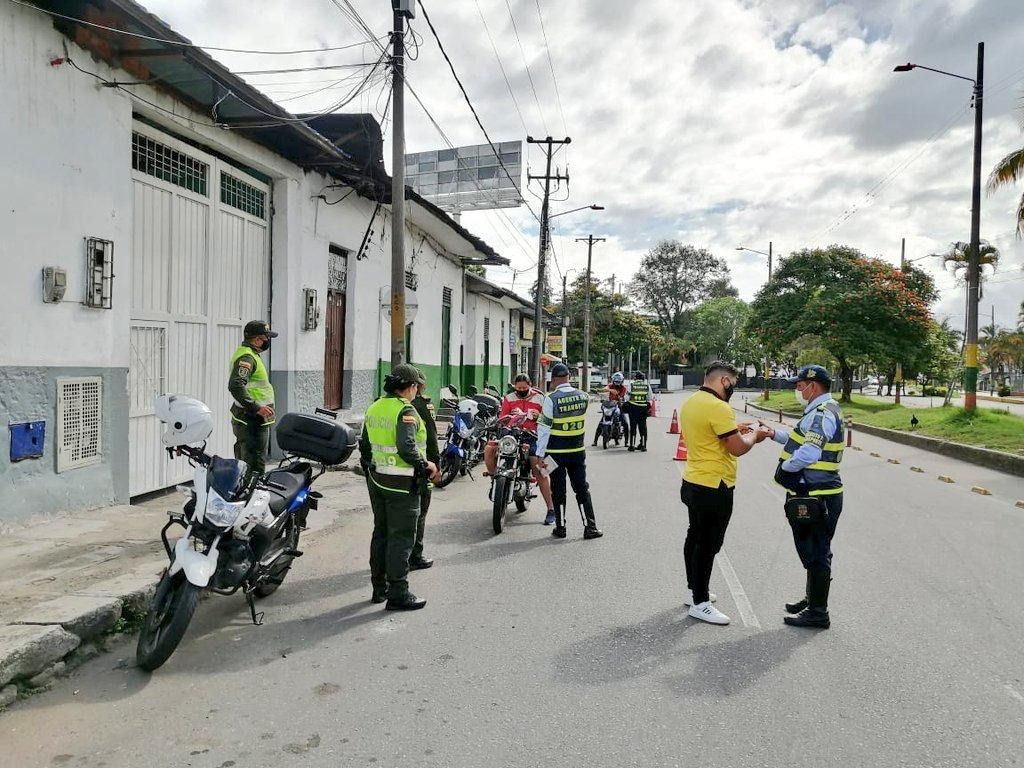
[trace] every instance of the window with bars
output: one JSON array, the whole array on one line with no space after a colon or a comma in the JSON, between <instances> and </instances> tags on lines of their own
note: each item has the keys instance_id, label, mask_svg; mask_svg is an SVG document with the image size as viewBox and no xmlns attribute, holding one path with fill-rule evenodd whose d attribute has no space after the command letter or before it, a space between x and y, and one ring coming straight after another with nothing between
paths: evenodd
<instances>
[{"instance_id":1,"label":"window with bars","mask_svg":"<svg viewBox=\"0 0 1024 768\"><path fill-rule=\"evenodd\" d=\"M490 318L486 317L484 319L484 328L483 337L485 341L489 341L490 337Z\"/></svg>"},{"instance_id":2,"label":"window with bars","mask_svg":"<svg viewBox=\"0 0 1024 768\"><path fill-rule=\"evenodd\" d=\"M265 213L266 193L262 190L225 172L220 173L220 198L222 203L262 219L266 218Z\"/></svg>"},{"instance_id":3,"label":"window with bars","mask_svg":"<svg viewBox=\"0 0 1024 768\"><path fill-rule=\"evenodd\" d=\"M452 307L452 289L448 287L444 287L442 297L442 306L447 307Z\"/></svg>"},{"instance_id":4,"label":"window with bars","mask_svg":"<svg viewBox=\"0 0 1024 768\"><path fill-rule=\"evenodd\" d=\"M61 472L99 463L101 459L102 413L102 381L98 376L77 378L62 378L57 380L57 471Z\"/></svg>"},{"instance_id":5,"label":"window with bars","mask_svg":"<svg viewBox=\"0 0 1024 768\"><path fill-rule=\"evenodd\" d=\"M407 289L412 290L416 290L418 286L418 276L411 270L406 270L405 275L405 285Z\"/></svg>"},{"instance_id":6,"label":"window with bars","mask_svg":"<svg viewBox=\"0 0 1024 768\"><path fill-rule=\"evenodd\" d=\"M133 169L204 196L208 195L208 184L209 164L172 148L141 133L133 132L132 141L132 165Z\"/></svg>"}]
</instances>

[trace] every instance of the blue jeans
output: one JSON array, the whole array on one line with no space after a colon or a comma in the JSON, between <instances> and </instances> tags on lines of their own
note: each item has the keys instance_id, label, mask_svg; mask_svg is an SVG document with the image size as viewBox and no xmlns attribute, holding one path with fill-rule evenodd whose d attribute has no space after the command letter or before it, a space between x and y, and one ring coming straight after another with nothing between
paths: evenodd
<instances>
[{"instance_id":1,"label":"blue jeans","mask_svg":"<svg viewBox=\"0 0 1024 768\"><path fill-rule=\"evenodd\" d=\"M823 525L814 527L802 526L791 526L797 553L805 569L831 571L832 554L831 543L843 506L843 493L821 497L825 503L827 511L827 520Z\"/></svg>"}]
</instances>

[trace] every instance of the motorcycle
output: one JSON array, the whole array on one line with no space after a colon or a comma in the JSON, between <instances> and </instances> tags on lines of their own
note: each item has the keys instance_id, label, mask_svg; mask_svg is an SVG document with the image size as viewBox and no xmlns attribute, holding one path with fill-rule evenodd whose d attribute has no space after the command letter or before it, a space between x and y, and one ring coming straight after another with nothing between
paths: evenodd
<instances>
[{"instance_id":1,"label":"motorcycle","mask_svg":"<svg viewBox=\"0 0 1024 768\"><path fill-rule=\"evenodd\" d=\"M624 436L621 410L618 403L610 400L601 401L601 419L599 427L599 433L603 449L607 449L609 441L613 440L617 447Z\"/></svg>"},{"instance_id":2,"label":"motorcycle","mask_svg":"<svg viewBox=\"0 0 1024 768\"><path fill-rule=\"evenodd\" d=\"M513 500L518 513L525 512L531 500L536 498L537 492L529 460L529 444L526 439L533 437L533 433L523 428L528 415L520 414L503 418L490 430L497 439L498 454L496 472L492 475L489 498L492 502L492 524L495 535L502 533L508 503Z\"/></svg>"},{"instance_id":3,"label":"motorcycle","mask_svg":"<svg viewBox=\"0 0 1024 768\"><path fill-rule=\"evenodd\" d=\"M172 513L159 534L170 562L156 588L139 635L136 654L138 667L150 672L165 663L183 639L203 590L230 596L241 590L247 601L253 625L262 625L263 613L256 611L255 599L271 596L283 583L295 560L303 555L298 544L310 510L316 510L322 495L311 487L330 465L344 462L357 447L357 435L349 426L328 420L335 414L317 408L317 415L289 413L279 419L275 430L279 447L286 455L277 468L249 480L246 462L206 454L206 441L214 428L210 409L199 400L179 395L160 395L155 402L156 415L169 427L161 439L170 457L185 456L194 470L193 487L178 487L188 497L180 513ZM167 533L174 526L184 527L184 534L171 546Z\"/></svg>"},{"instance_id":4,"label":"motorcycle","mask_svg":"<svg viewBox=\"0 0 1024 768\"><path fill-rule=\"evenodd\" d=\"M482 427L487 426L483 419L478 419L479 405L474 399L466 398L459 402L448 432L445 445L440 454L439 467L440 479L435 485L440 488L448 485L459 475L469 474L482 458L484 444L481 438Z\"/></svg>"}]
</instances>

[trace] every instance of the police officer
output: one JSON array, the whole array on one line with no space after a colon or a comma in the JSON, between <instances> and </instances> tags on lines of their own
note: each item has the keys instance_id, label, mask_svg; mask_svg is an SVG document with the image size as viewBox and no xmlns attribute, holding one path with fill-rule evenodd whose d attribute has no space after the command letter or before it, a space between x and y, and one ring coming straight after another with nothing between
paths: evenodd
<instances>
[{"instance_id":1,"label":"police officer","mask_svg":"<svg viewBox=\"0 0 1024 768\"><path fill-rule=\"evenodd\" d=\"M374 520L370 551L372 603L387 602L386 610L416 610L425 606L426 601L413 595L408 588L409 559L415 543L420 511L420 501L429 481L438 479L437 466L426 458L427 436L426 426L411 403L423 376L413 365L399 364L384 378L384 395L370 406L366 413L359 446L362 467L365 473Z\"/></svg>"},{"instance_id":2,"label":"police officer","mask_svg":"<svg viewBox=\"0 0 1024 768\"><path fill-rule=\"evenodd\" d=\"M421 376L417 384L416 397L411 401L426 429L426 459L437 467L440 461L434 405L425 393L426 387L425 379ZM410 570L426 569L432 567L434 561L423 556L423 543L425 527L425 519L430 505L432 494L432 484L428 484L425 491L420 498L420 506L415 543L409 561Z\"/></svg>"},{"instance_id":3,"label":"police officer","mask_svg":"<svg viewBox=\"0 0 1024 768\"><path fill-rule=\"evenodd\" d=\"M555 527L552 532L553 537L563 538L567 536L565 515L566 499L566 474L572 486L584 520L584 539L596 539L604 534L596 527L596 519L586 474L585 431L585 419L590 397L569 383L569 368L563 363L556 363L551 369L551 380L554 390L545 397L538 425L536 452L541 468L546 468L545 454L549 454L556 467L551 473L552 499L556 514Z\"/></svg>"},{"instance_id":4,"label":"police officer","mask_svg":"<svg viewBox=\"0 0 1024 768\"><path fill-rule=\"evenodd\" d=\"M798 398L804 406L804 414L792 432L764 424L760 427L776 442L784 445L775 479L787 489L787 517L792 528L797 553L806 571L806 590L803 599L784 605L789 616L783 619L789 626L829 628L828 600L831 578L831 543L843 506L843 486L839 471L844 447L844 424L841 410L830 394L832 378L823 366L810 365L801 368L795 380Z\"/></svg>"},{"instance_id":5,"label":"police officer","mask_svg":"<svg viewBox=\"0 0 1024 768\"><path fill-rule=\"evenodd\" d=\"M647 452L647 420L649 412L649 403L650 387L642 371L634 371L633 380L628 387L625 406L629 420L628 452L637 449L643 452ZM640 439L639 445L635 444L638 430Z\"/></svg>"},{"instance_id":6,"label":"police officer","mask_svg":"<svg viewBox=\"0 0 1024 768\"><path fill-rule=\"evenodd\" d=\"M243 329L244 341L231 356L228 389L234 401L230 409L233 433L235 437L234 457L247 463L250 477L262 475L265 469L265 458L268 451L270 426L275 422L274 393L261 353L269 349L271 342L278 334L270 330L268 324L262 321L249 321Z\"/></svg>"}]
</instances>

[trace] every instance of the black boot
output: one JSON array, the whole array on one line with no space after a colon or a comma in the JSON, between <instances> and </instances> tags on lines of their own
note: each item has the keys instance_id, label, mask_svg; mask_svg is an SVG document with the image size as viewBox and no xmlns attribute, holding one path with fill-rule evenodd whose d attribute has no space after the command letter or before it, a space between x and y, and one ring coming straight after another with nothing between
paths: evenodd
<instances>
[{"instance_id":1,"label":"black boot","mask_svg":"<svg viewBox=\"0 0 1024 768\"><path fill-rule=\"evenodd\" d=\"M808 572L808 607L795 616L784 617L784 622L791 626L826 629L830 627L830 619L828 611L828 598L831 580L830 571L821 569L816 569Z\"/></svg>"},{"instance_id":2,"label":"black boot","mask_svg":"<svg viewBox=\"0 0 1024 768\"><path fill-rule=\"evenodd\" d=\"M801 600L791 603L786 603L784 607L786 612L790 614L799 614L808 607L808 595L810 594L811 586L811 576L809 571L806 572L805 595Z\"/></svg>"},{"instance_id":3,"label":"black boot","mask_svg":"<svg viewBox=\"0 0 1024 768\"><path fill-rule=\"evenodd\" d=\"M375 604L383 603L387 599L388 591L387 584L379 586L374 584L372 591L371 602Z\"/></svg>"},{"instance_id":4,"label":"black boot","mask_svg":"<svg viewBox=\"0 0 1024 768\"><path fill-rule=\"evenodd\" d=\"M433 566L434 562L432 559L421 557L416 557L410 558L409 565L410 570L418 570L427 569Z\"/></svg>"},{"instance_id":5,"label":"black boot","mask_svg":"<svg viewBox=\"0 0 1024 768\"><path fill-rule=\"evenodd\" d=\"M603 536L603 532L598 529L596 525L596 518L590 494L588 493L583 497L576 497L580 506L584 520L584 530L583 535L584 539L595 539Z\"/></svg>"},{"instance_id":6,"label":"black boot","mask_svg":"<svg viewBox=\"0 0 1024 768\"><path fill-rule=\"evenodd\" d=\"M564 539L567 535L565 516L565 506L564 502L560 503L555 502L555 526L551 533L553 537Z\"/></svg>"},{"instance_id":7,"label":"black boot","mask_svg":"<svg viewBox=\"0 0 1024 768\"><path fill-rule=\"evenodd\" d=\"M417 610L425 607L426 603L425 599L418 598L410 592L407 591L403 594L392 597L389 596L385 608L390 611L406 611Z\"/></svg>"}]
</instances>

